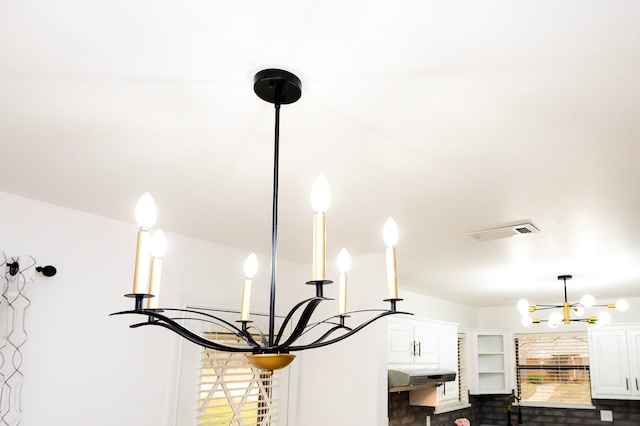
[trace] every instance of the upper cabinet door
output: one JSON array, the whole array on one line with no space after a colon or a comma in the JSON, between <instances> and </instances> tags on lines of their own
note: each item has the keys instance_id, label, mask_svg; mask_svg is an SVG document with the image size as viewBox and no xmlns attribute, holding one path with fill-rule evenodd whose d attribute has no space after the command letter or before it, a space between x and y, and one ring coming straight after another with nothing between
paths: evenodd
<instances>
[{"instance_id":1,"label":"upper cabinet door","mask_svg":"<svg viewBox=\"0 0 640 426\"><path fill-rule=\"evenodd\" d=\"M627 341L627 331L623 329L610 329L605 328L597 330L589 329L590 372L591 376L592 398L628 397L632 396L632 387L629 364L629 355Z\"/></svg>"},{"instance_id":2,"label":"upper cabinet door","mask_svg":"<svg viewBox=\"0 0 640 426\"><path fill-rule=\"evenodd\" d=\"M439 348L438 327L431 323L426 323L416 322L414 325L414 363L422 365L431 365L434 367L438 367L439 357Z\"/></svg>"},{"instance_id":3,"label":"upper cabinet door","mask_svg":"<svg viewBox=\"0 0 640 426\"><path fill-rule=\"evenodd\" d=\"M413 363L413 326L410 322L400 321L393 319L388 319L388 364L409 364Z\"/></svg>"}]
</instances>

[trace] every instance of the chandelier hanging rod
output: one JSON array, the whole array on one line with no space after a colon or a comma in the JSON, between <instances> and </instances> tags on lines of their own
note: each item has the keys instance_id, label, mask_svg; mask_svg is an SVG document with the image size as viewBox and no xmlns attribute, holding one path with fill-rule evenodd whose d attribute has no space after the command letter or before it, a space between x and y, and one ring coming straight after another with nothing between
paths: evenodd
<instances>
[{"instance_id":1,"label":"chandelier hanging rod","mask_svg":"<svg viewBox=\"0 0 640 426\"><path fill-rule=\"evenodd\" d=\"M340 272L340 292L339 314L317 322L311 322L312 315L321 302L332 299L324 296L323 287L334 282L325 278L326 258L325 204L329 201L314 202L314 235L313 278L305 284L315 286L315 296L297 303L288 313L276 334L275 324L278 212L280 128L280 106L296 102L301 96L301 82L293 73L278 69L267 69L257 73L254 78L254 91L261 99L274 105L275 119L270 276L269 327L266 335L256 327L250 325L249 308L251 285L257 261L254 253L245 262L245 283L239 327L217 316L193 309L157 308L161 260L166 244L162 231L157 230L149 242L149 232L155 221L155 204L152 197L146 192L141 199L135 214L139 225L133 292L124 296L136 299L134 309L115 313L110 315L136 314L146 316L146 321L134 324L129 327L158 326L163 327L192 342L206 348L229 352L244 352L251 363L257 368L273 370L287 366L295 356L289 353L327 346L344 340L381 318L395 314L413 314L397 310L397 302L403 300L398 297L395 246L397 239L397 227L390 217L385 225L384 237L387 248L386 253L388 292L389 309L368 309L346 311L346 270L350 261L345 248L341 251L338 261ZM190 330L180 322L189 321L213 324L238 337L246 345L240 346L224 344L204 337ZM345 325L345 319L356 313L375 313L355 328ZM307 343L295 344L301 337L320 326L324 326L329 329ZM316 183L314 190L328 195L328 185L322 176ZM153 257L149 268L147 251L153 251L154 244L163 247ZM183 315L174 318L164 314L170 312ZM285 338L285 332L291 322L292 331ZM138 217L138 211L150 211L149 215L142 214ZM143 286L147 276L149 281L148 289ZM148 307L143 306L144 300L148 300ZM257 341L253 335L260 337Z\"/></svg>"}]
</instances>

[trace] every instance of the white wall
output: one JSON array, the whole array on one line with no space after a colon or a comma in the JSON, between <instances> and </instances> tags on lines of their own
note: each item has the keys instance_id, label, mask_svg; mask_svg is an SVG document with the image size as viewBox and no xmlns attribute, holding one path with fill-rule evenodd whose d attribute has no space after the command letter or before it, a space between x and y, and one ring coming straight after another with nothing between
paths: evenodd
<instances>
[{"instance_id":1,"label":"white wall","mask_svg":"<svg viewBox=\"0 0 640 426\"><path fill-rule=\"evenodd\" d=\"M473 328L477 328L479 311L477 308L457 303L434 298L428 296L401 290L400 297L404 299L401 303L402 309L414 313L414 316L419 318L436 320L457 323L459 332L462 332Z\"/></svg>"},{"instance_id":2,"label":"white wall","mask_svg":"<svg viewBox=\"0 0 640 426\"><path fill-rule=\"evenodd\" d=\"M0 247L7 255L30 254L42 265L52 264L58 268L58 274L53 278L36 277L29 290L31 305L26 312L28 338L23 351L24 359L22 369L25 378L22 393L23 425L30 426L49 424L72 425L162 425L167 372L170 340L158 331L145 332L128 330L126 319L109 317L109 313L130 308L131 302L121 296L131 291L133 264L131 250L135 251L136 226L5 194L0 192Z\"/></svg>"},{"instance_id":3,"label":"white wall","mask_svg":"<svg viewBox=\"0 0 640 426\"><path fill-rule=\"evenodd\" d=\"M347 339L332 346L321 348L300 353L298 362L300 369L298 388L298 400L297 416L291 425L320 426L333 425L337 426L360 425L382 426L387 424L386 319L381 319ZM384 310L389 308L388 302L381 301L386 297L385 259L382 254L353 258L348 280L348 310L375 308ZM335 302L327 305L320 317L324 318L338 313ZM326 286L325 296L337 298L337 285ZM362 317L355 315L347 320L347 325L357 325L363 321ZM336 269L329 264L328 271ZM365 317L376 315L372 312Z\"/></svg>"}]
</instances>

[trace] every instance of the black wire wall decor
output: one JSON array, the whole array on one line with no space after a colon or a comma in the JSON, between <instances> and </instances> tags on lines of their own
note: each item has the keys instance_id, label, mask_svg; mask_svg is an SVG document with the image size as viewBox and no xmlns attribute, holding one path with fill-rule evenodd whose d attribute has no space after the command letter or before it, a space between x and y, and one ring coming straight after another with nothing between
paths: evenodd
<instances>
[{"instance_id":1,"label":"black wire wall decor","mask_svg":"<svg viewBox=\"0 0 640 426\"><path fill-rule=\"evenodd\" d=\"M22 349L28 338L25 322L27 309L31 305L31 301L27 296L27 283L31 281L34 272L38 272L45 276L50 277L55 275L57 271L55 267L51 265L40 267L32 256L17 256L7 257L3 252L0 261L0 270L5 272L1 274L2 286L2 295L0 301L0 316L4 321L6 329L2 331L2 337L0 344L0 425L15 426L20 424L22 415L21 398L22 383L24 376L22 372L23 358Z\"/></svg>"}]
</instances>

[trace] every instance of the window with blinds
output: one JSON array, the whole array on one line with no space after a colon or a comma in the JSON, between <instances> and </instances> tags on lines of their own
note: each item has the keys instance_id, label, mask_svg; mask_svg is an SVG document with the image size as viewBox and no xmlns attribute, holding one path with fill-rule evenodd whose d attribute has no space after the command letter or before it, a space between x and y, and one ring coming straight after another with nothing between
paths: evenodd
<instances>
[{"instance_id":1,"label":"window with blinds","mask_svg":"<svg viewBox=\"0 0 640 426\"><path fill-rule=\"evenodd\" d=\"M277 373L270 375L267 371L254 369L247 361L244 353L229 353L207 349L203 349L201 359L200 387L198 405L197 426L268 426L275 422L277 413L277 401L274 397L273 391L277 383ZM216 334L214 338L209 334L208 338L239 346L243 344L236 336L230 335Z\"/></svg>"},{"instance_id":2,"label":"window with blinds","mask_svg":"<svg viewBox=\"0 0 640 426\"><path fill-rule=\"evenodd\" d=\"M591 404L588 347L587 335L583 332L570 333L520 334L515 337L516 374L518 393L521 397L523 402L540 402L582 404Z\"/></svg>"},{"instance_id":3,"label":"window with blinds","mask_svg":"<svg viewBox=\"0 0 640 426\"><path fill-rule=\"evenodd\" d=\"M464 334L458 334L458 365L459 401L460 404L469 404L469 395L467 381L466 353L466 343Z\"/></svg>"}]
</instances>

